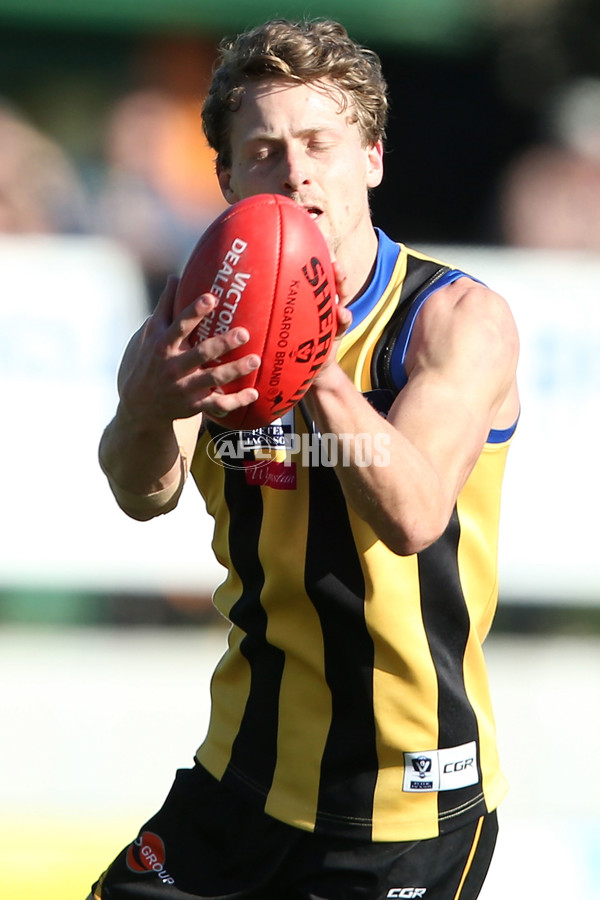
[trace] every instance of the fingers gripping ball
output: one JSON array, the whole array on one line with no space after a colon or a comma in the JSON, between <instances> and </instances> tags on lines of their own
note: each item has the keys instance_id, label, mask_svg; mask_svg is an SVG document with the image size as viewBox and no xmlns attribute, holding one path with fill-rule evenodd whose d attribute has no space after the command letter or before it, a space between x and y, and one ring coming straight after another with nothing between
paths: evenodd
<instances>
[{"instance_id":1,"label":"fingers gripping ball","mask_svg":"<svg viewBox=\"0 0 600 900\"><path fill-rule=\"evenodd\" d=\"M328 248L321 232L306 210L282 195L261 194L239 201L218 217L202 236L184 268L175 300L176 315L206 291L216 296L218 302L209 315L200 322L193 337L197 342L228 331L235 326L244 326L250 334L249 342L224 356L222 363L256 352L263 360L259 369L228 384L223 389L230 393L248 387L256 388L260 397L251 405L234 411L218 421L227 427L248 430L269 424L295 405L306 392L331 351L336 330L335 281Z\"/></svg>"}]
</instances>

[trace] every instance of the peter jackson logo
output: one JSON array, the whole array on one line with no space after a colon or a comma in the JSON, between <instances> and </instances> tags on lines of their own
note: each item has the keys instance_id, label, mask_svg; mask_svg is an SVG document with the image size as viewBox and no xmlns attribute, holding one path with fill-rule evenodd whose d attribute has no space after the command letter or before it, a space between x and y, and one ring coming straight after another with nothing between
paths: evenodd
<instances>
[{"instance_id":1,"label":"peter jackson logo","mask_svg":"<svg viewBox=\"0 0 600 900\"><path fill-rule=\"evenodd\" d=\"M206 446L206 453L212 461L227 468L238 469L242 464L245 469L267 467L279 451L284 456L281 465L293 467L297 464L307 468L321 466L329 468L337 466L347 467L353 465L359 468L373 466L386 468L390 463L389 435L385 433L333 434L306 433L297 434L274 424L253 432L227 431L211 439Z\"/></svg>"}]
</instances>

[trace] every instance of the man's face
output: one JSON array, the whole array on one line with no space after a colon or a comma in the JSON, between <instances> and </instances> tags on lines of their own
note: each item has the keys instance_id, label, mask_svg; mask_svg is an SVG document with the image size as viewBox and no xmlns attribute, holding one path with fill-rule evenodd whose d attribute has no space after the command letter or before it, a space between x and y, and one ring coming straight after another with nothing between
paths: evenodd
<instances>
[{"instance_id":1,"label":"man's face","mask_svg":"<svg viewBox=\"0 0 600 900\"><path fill-rule=\"evenodd\" d=\"M359 252L367 230L372 231L368 201L368 189L379 185L382 175L382 147L380 141L372 147L365 147L351 109L340 110L340 97L325 83L308 85L278 80L251 83L245 93L240 107L231 117L231 168L220 170L219 179L225 198L231 203L258 193L279 193L290 197L312 213L327 240L333 255L343 262L344 257Z\"/></svg>"}]
</instances>

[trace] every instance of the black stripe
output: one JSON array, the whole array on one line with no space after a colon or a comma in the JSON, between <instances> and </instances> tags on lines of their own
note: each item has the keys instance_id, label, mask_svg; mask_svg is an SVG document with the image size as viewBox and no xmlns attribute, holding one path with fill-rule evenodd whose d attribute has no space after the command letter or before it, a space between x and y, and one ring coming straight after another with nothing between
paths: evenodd
<instances>
[{"instance_id":1,"label":"black stripe","mask_svg":"<svg viewBox=\"0 0 600 900\"><path fill-rule=\"evenodd\" d=\"M439 540L418 555L422 615L431 654L435 667L438 684L439 749L449 748L477 740L478 754L478 770L481 774L479 758L479 738L477 721L466 692L463 671L463 660L470 628L470 621L460 582L458 566L459 520L455 509L446 531ZM481 783L467 787L438 793L438 810L440 815L476 800L481 791Z\"/></svg>"},{"instance_id":2,"label":"black stripe","mask_svg":"<svg viewBox=\"0 0 600 900\"><path fill-rule=\"evenodd\" d=\"M484 882L488 872L494 852L498 834L498 826L497 813L494 811L484 816L482 828L474 855L466 876L460 897L466 900L472 896L477 896L477 892Z\"/></svg>"},{"instance_id":3,"label":"black stripe","mask_svg":"<svg viewBox=\"0 0 600 900\"><path fill-rule=\"evenodd\" d=\"M379 387L393 389L397 394L397 388L391 375L391 365L393 353L399 334L409 311L421 293L443 274L448 271L448 267L429 260L423 260L408 253L406 271L397 305L395 310L381 337L374 348L371 365L371 376L373 388Z\"/></svg>"},{"instance_id":4,"label":"black stripe","mask_svg":"<svg viewBox=\"0 0 600 900\"><path fill-rule=\"evenodd\" d=\"M242 773L251 773L252 785L266 794L272 783L276 760L279 696L285 654L266 641L267 616L262 606L260 597L264 582L264 572L258 555L258 546L263 514L261 487L247 485L244 471L240 469L228 469L225 478L225 497L230 513L229 543L232 563L242 582L241 596L231 609L230 619L247 634L239 646L251 667L251 686L240 728L233 745L230 763L223 779L224 784Z\"/></svg>"},{"instance_id":5,"label":"black stripe","mask_svg":"<svg viewBox=\"0 0 600 900\"><path fill-rule=\"evenodd\" d=\"M310 470L310 499L305 588L320 618L324 642L326 679L331 691L332 719L322 759L316 830L331 830L331 821L349 834L361 833L367 839L371 834L372 809L378 764L376 750L373 704L373 680L374 648L364 617L364 578L354 543L342 490L333 469L313 466Z\"/></svg>"}]
</instances>

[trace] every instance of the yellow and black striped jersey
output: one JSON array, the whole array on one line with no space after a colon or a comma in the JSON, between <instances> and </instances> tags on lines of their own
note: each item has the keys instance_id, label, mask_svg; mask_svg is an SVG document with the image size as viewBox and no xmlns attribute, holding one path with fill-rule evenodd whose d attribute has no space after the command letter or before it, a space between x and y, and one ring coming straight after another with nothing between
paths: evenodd
<instances>
[{"instance_id":1,"label":"yellow and black striped jersey","mask_svg":"<svg viewBox=\"0 0 600 900\"><path fill-rule=\"evenodd\" d=\"M256 432L226 432L211 422L200 437L191 470L215 523L213 549L228 573L213 597L218 610L231 621L228 648L212 677L212 718L196 759L217 778L252 798L274 817L304 829L376 840L418 840L450 831L496 807L507 789L499 764L482 644L491 624L497 600L497 548L501 481L512 430L491 433L440 540L419 554L403 558L390 551L347 505L333 466L332 453L299 406L284 419ZM432 291L463 274L395 243L380 231L377 265L370 287L352 304L354 322L339 344L338 361L357 387L384 415L404 381L403 361L415 316ZM422 264L435 274L406 302L408 284ZM385 463L384 448L365 447L365 464ZM398 317L399 301L406 307Z\"/></svg>"}]
</instances>

